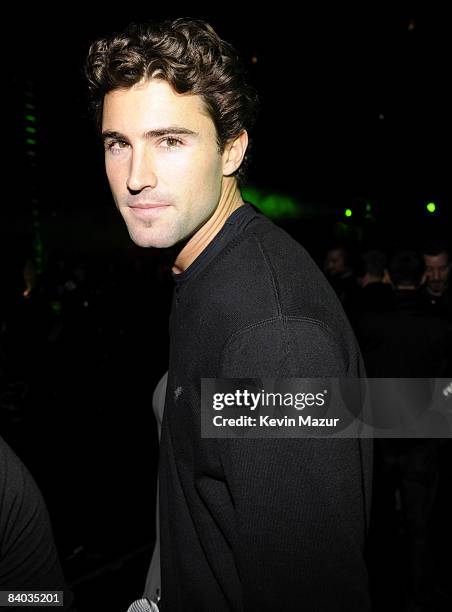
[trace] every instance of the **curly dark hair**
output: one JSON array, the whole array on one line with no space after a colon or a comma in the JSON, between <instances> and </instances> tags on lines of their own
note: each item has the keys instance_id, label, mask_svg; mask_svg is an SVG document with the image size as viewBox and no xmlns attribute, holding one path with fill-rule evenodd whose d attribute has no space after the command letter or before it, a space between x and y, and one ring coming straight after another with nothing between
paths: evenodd
<instances>
[{"instance_id":1,"label":"curly dark hair","mask_svg":"<svg viewBox=\"0 0 452 612\"><path fill-rule=\"evenodd\" d=\"M221 155L227 142L235 138L245 129L249 131L254 124L258 105L257 95L253 87L248 84L244 67L233 47L221 39L207 22L196 19L180 18L159 23L132 24L122 33L98 40L91 44L85 64L85 74L87 79L91 105L97 128L101 128L104 95L117 88L129 88L143 80L155 78L167 81L177 93L188 93L201 96L206 109L216 128L218 148ZM240 168L235 173L239 182L243 182L249 157L249 148Z\"/></svg>"}]
</instances>

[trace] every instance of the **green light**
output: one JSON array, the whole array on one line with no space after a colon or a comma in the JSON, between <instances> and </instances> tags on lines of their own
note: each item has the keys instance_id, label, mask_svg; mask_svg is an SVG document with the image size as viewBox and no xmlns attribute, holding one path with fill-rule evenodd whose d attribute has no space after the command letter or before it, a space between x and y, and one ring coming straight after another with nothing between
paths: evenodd
<instances>
[{"instance_id":1,"label":"green light","mask_svg":"<svg viewBox=\"0 0 452 612\"><path fill-rule=\"evenodd\" d=\"M242 187L241 191L242 197L244 200L249 202L257 206L258 206L261 199L262 199L262 195L259 189L253 186L246 186Z\"/></svg>"},{"instance_id":2,"label":"green light","mask_svg":"<svg viewBox=\"0 0 452 612\"><path fill-rule=\"evenodd\" d=\"M37 143L38 142L34 139L29 138L26 140L26 144L32 145L36 145Z\"/></svg>"},{"instance_id":3,"label":"green light","mask_svg":"<svg viewBox=\"0 0 452 612\"><path fill-rule=\"evenodd\" d=\"M31 110L35 110L35 105L30 103L26 103L25 106L26 109Z\"/></svg>"},{"instance_id":4,"label":"green light","mask_svg":"<svg viewBox=\"0 0 452 612\"><path fill-rule=\"evenodd\" d=\"M366 203L366 212L371 212L371 208L372 208L370 203L368 203L370 202Z\"/></svg>"},{"instance_id":5,"label":"green light","mask_svg":"<svg viewBox=\"0 0 452 612\"><path fill-rule=\"evenodd\" d=\"M57 300L55 300L51 302L51 307L54 313L58 315L61 313L62 307L62 303Z\"/></svg>"},{"instance_id":6,"label":"green light","mask_svg":"<svg viewBox=\"0 0 452 612\"><path fill-rule=\"evenodd\" d=\"M352 215L353 214L351 209L347 208L346 210L345 208L345 213L344 213L346 217L351 217Z\"/></svg>"},{"instance_id":7,"label":"green light","mask_svg":"<svg viewBox=\"0 0 452 612\"><path fill-rule=\"evenodd\" d=\"M25 116L25 119L28 121L32 122L36 122L36 117L33 115L29 114Z\"/></svg>"},{"instance_id":8,"label":"green light","mask_svg":"<svg viewBox=\"0 0 452 612\"><path fill-rule=\"evenodd\" d=\"M436 210L436 206L434 202L429 202L426 206L427 211L431 213L434 213Z\"/></svg>"},{"instance_id":9,"label":"green light","mask_svg":"<svg viewBox=\"0 0 452 612\"><path fill-rule=\"evenodd\" d=\"M243 199L253 204L261 210L266 215L272 218L280 218L284 217L289 218L295 218L300 216L300 210L295 201L291 198L284 195L276 194L264 194L260 189L253 186L247 185L246 187L242 187L241 191Z\"/></svg>"},{"instance_id":10,"label":"green light","mask_svg":"<svg viewBox=\"0 0 452 612\"><path fill-rule=\"evenodd\" d=\"M31 133L36 133L36 128L29 126L26 127L26 132Z\"/></svg>"},{"instance_id":11,"label":"green light","mask_svg":"<svg viewBox=\"0 0 452 612\"><path fill-rule=\"evenodd\" d=\"M275 218L288 217L293 218L298 216L298 210L294 201L289 197L277 194L271 194L262 199L260 207L263 212L270 217Z\"/></svg>"}]
</instances>

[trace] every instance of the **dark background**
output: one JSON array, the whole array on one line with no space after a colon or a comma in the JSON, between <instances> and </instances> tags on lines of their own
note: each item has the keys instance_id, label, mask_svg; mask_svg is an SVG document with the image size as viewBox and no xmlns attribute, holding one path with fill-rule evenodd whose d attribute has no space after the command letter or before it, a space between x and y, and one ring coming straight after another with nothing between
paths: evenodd
<instances>
[{"instance_id":1,"label":"dark background","mask_svg":"<svg viewBox=\"0 0 452 612\"><path fill-rule=\"evenodd\" d=\"M297 202L300 218L280 221L305 244L320 263L326 240L342 231L356 238L358 247L416 245L429 235L450 236L452 222L451 205L450 157L452 96L450 85L451 35L445 4L414 9L410 3L387 6L366 4L365 8L334 8L318 3L316 9L271 4L248 9L244 5L223 4L220 10L192 5L164 7L129 1L125 7L76 3L34 8L16 8L4 21L3 79L5 86L3 166L5 173L0 211L1 269L19 270L27 257L36 255L36 234L40 236L43 269L54 268L53 318L49 328L57 337L26 353L30 389L16 411L2 420L2 435L27 464L47 500L64 569L77 595L81 610L121 610L142 591L153 542L157 440L150 399L154 386L167 367L167 321L171 292L168 262L153 250L145 251L133 245L113 204L103 170L103 152L89 117L82 65L91 40L123 28L130 22L162 17L189 16L205 18L238 49L259 92L262 109L254 135L254 153L248 182L265 193L287 195ZM54 287L69 280L76 265L83 267L88 278L77 295L61 296ZM34 144L27 144L26 103L35 105ZM433 200L438 211L431 216L424 206ZM61 333L57 332L61 308L64 316ZM350 220L343 217L346 207L354 211ZM365 204L371 203L371 216L365 217Z\"/></svg>"},{"instance_id":2,"label":"dark background","mask_svg":"<svg viewBox=\"0 0 452 612\"><path fill-rule=\"evenodd\" d=\"M90 40L120 29L131 21L187 14L208 19L224 38L233 42L248 65L250 78L259 90L263 109L255 132L255 151L249 181L263 190L289 195L297 200L302 214L315 217L316 210L331 213L330 221L342 219L344 208L351 207L357 222L363 201L371 201L374 216L390 233L417 231L420 222L450 227L450 156L452 92L449 85L450 27L445 9L428 2L420 10L395 2L389 6L366 3L365 8L333 8L320 4L314 9L257 6L245 12L241 5L228 5L218 11L193 5L173 6L171 11L144 9L142 4L132 2L120 10L79 4L59 6L58 10L24 10L7 24L6 66L11 75L6 98L9 105L6 124L9 166L1 222L8 233L12 218L24 230L30 197L23 179L25 173L24 90L32 90L36 96L39 207L44 219L44 233L51 248L61 235L77 248L108 246L126 236L115 214L102 169L102 152L91 125L86 102L82 68ZM425 204L433 200L437 205L436 221L425 211ZM89 231L90 222L95 224L95 231ZM66 227L69 218L73 231Z\"/></svg>"}]
</instances>

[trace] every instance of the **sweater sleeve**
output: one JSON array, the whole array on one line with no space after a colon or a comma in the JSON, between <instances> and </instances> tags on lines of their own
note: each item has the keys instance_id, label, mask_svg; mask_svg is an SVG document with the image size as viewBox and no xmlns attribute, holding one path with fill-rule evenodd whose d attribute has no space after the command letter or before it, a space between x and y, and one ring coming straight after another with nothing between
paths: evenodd
<instances>
[{"instance_id":1,"label":"sweater sleeve","mask_svg":"<svg viewBox=\"0 0 452 612\"><path fill-rule=\"evenodd\" d=\"M61 610L74 610L72 593L67 589L58 558L47 510L41 494L34 480L25 466L4 441L0 437L0 590L41 590L64 591L64 605Z\"/></svg>"},{"instance_id":2,"label":"sweater sleeve","mask_svg":"<svg viewBox=\"0 0 452 612\"><path fill-rule=\"evenodd\" d=\"M365 529L362 467L358 441L351 439L222 439L217 442L227 488L229 492L238 536L231 543L239 580L242 586L244 610L343 610L370 610L363 550ZM327 328L308 320L275 318L249 327L232 337L223 349L221 378L294 377L328 377L345 376L348 367L347 356Z\"/></svg>"}]
</instances>

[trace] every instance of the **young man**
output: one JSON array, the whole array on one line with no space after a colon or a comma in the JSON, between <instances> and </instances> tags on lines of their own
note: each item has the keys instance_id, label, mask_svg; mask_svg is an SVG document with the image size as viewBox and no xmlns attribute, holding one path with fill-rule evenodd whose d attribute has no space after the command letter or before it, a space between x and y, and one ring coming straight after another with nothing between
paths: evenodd
<instances>
[{"instance_id":1,"label":"young man","mask_svg":"<svg viewBox=\"0 0 452 612\"><path fill-rule=\"evenodd\" d=\"M180 246L173 268L175 286L170 322L170 357L161 441L159 470L162 597L159 607L164 610L323 610L369 610L367 576L363 552L369 504L370 450L358 440L304 439L209 439L201 437L201 378L314 377L359 376L361 364L359 350L339 302L323 276L302 247L242 199L238 186L248 145L248 131L254 121L256 97L231 46L220 39L209 25L197 20L178 19L165 24L133 26L124 33L92 44L87 61L87 74L94 107L105 146L106 169L113 197L134 242L145 247Z\"/></svg>"}]
</instances>

